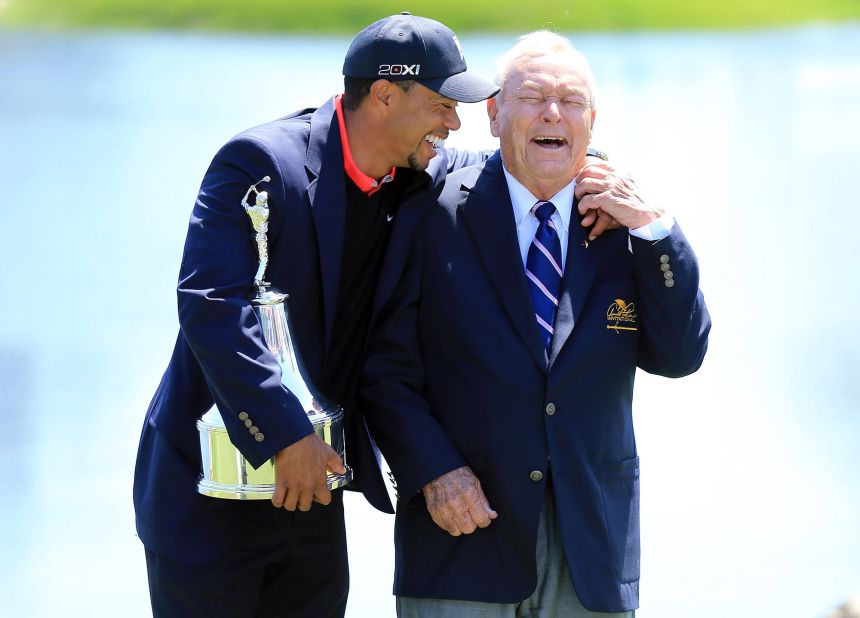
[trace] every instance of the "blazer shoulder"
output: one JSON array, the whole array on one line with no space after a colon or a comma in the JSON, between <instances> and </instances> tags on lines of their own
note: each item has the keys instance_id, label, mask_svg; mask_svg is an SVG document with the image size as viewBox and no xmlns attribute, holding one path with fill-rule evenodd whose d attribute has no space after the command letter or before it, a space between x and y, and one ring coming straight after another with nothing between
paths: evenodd
<instances>
[{"instance_id":1,"label":"blazer shoulder","mask_svg":"<svg viewBox=\"0 0 860 618\"><path fill-rule=\"evenodd\" d=\"M285 148L293 148L299 143L307 144L311 123L311 113L299 113L283 117L248 129L234 136L227 142L226 148L235 143L255 143L264 147L276 154Z\"/></svg>"},{"instance_id":2,"label":"blazer shoulder","mask_svg":"<svg viewBox=\"0 0 860 618\"><path fill-rule=\"evenodd\" d=\"M466 198L477 182L487 163L481 163L461 168L447 175L442 190L438 199L439 204L443 206L456 205Z\"/></svg>"},{"instance_id":3,"label":"blazer shoulder","mask_svg":"<svg viewBox=\"0 0 860 618\"><path fill-rule=\"evenodd\" d=\"M218 152L215 159L243 169L253 161L268 162L269 174L280 175L285 182L288 178L299 188L304 189L310 179L304 168L308 159L309 147L313 141L315 117L323 110L308 108L269 122L252 127L232 137Z\"/></svg>"},{"instance_id":4,"label":"blazer shoulder","mask_svg":"<svg viewBox=\"0 0 860 618\"><path fill-rule=\"evenodd\" d=\"M485 196L492 196L506 189L500 152L496 151L489 159L477 164L461 168L451 173L447 177L440 195L439 203L444 206L457 206L467 200L470 194Z\"/></svg>"}]
</instances>

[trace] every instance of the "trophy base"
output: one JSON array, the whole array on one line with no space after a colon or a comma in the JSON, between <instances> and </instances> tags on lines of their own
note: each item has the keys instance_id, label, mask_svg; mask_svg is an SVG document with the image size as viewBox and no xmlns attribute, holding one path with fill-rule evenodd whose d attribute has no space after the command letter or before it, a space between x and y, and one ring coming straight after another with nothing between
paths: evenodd
<instances>
[{"instance_id":1,"label":"trophy base","mask_svg":"<svg viewBox=\"0 0 860 618\"><path fill-rule=\"evenodd\" d=\"M203 473L198 485L198 492L209 497L236 500L271 500L275 490L275 459L270 459L256 469L250 463L232 443L217 408L213 408L196 423L200 436ZM316 434L334 449L343 460L344 455L343 440L343 411L338 407L333 413L317 412L309 416ZM329 490L338 489L348 484L353 478L352 469L347 465L345 474L329 472L325 475Z\"/></svg>"},{"instance_id":2,"label":"trophy base","mask_svg":"<svg viewBox=\"0 0 860 618\"><path fill-rule=\"evenodd\" d=\"M251 485L247 484L239 485L230 485L209 480L201 479L198 484L198 492L209 497L224 499L243 500L270 500L274 494L274 483ZM328 473L326 477L328 488L332 490L341 488L351 482L353 475L351 467L346 466L346 474ZM270 474L274 480L274 460L270 460L260 468L271 468Z\"/></svg>"}]
</instances>

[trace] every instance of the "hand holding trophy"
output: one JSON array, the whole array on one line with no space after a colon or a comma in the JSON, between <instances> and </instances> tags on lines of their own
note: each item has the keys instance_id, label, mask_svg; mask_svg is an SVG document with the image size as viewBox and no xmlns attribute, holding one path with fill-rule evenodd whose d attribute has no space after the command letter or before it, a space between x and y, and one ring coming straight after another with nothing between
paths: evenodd
<instances>
[{"instance_id":1,"label":"hand holding trophy","mask_svg":"<svg viewBox=\"0 0 860 618\"><path fill-rule=\"evenodd\" d=\"M342 487L352 480L352 470L345 464L343 409L326 401L309 379L293 342L286 302L288 295L271 290L264 277L268 261L268 230L269 212L267 191L257 191L257 185L271 180L267 176L250 187L241 202L256 234L259 264L255 279L256 294L251 301L260 323L264 341L280 366L282 383L297 399L314 427L314 433L284 449L258 469L254 469L230 440L222 416L215 406L197 422L200 437L203 473L197 489L202 494L218 498L245 500L272 499L274 505L292 509L308 510L314 500L326 505L330 500L330 490ZM327 469L324 484L318 472L323 466ZM256 194L253 207L247 201L252 192ZM239 416L246 424L252 421Z\"/></svg>"},{"instance_id":2,"label":"hand holding trophy","mask_svg":"<svg viewBox=\"0 0 860 618\"><path fill-rule=\"evenodd\" d=\"M333 473L344 474L346 469L339 455L315 433L313 433L275 454L275 489L272 498L273 505L291 511L297 508L302 511L309 511L314 501L327 506L331 501L331 494L325 474L327 470Z\"/></svg>"}]
</instances>

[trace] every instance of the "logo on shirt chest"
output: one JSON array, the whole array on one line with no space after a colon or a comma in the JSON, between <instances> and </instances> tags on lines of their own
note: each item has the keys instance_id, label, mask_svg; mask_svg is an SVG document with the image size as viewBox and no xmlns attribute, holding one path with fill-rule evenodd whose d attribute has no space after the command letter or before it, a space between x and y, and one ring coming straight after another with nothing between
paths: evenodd
<instances>
[{"instance_id":1,"label":"logo on shirt chest","mask_svg":"<svg viewBox=\"0 0 860 618\"><path fill-rule=\"evenodd\" d=\"M609 307L606 312L607 320L607 329L613 330L618 334L622 331L635 331L639 330L636 326L637 316L635 312L635 303L625 301L621 299L616 299Z\"/></svg>"}]
</instances>

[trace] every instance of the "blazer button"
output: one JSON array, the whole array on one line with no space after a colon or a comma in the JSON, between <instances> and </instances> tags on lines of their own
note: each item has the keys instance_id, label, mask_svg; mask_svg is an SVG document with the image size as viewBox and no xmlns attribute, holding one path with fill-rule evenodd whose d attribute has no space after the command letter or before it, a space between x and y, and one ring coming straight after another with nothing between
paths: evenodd
<instances>
[{"instance_id":1,"label":"blazer button","mask_svg":"<svg viewBox=\"0 0 860 618\"><path fill-rule=\"evenodd\" d=\"M554 403L548 403L545 408L546 414L551 416L555 414L556 410L556 407Z\"/></svg>"},{"instance_id":2,"label":"blazer button","mask_svg":"<svg viewBox=\"0 0 860 618\"><path fill-rule=\"evenodd\" d=\"M244 421L249 418L249 416L247 412L240 412L238 416L239 419L243 421Z\"/></svg>"},{"instance_id":3,"label":"blazer button","mask_svg":"<svg viewBox=\"0 0 860 618\"><path fill-rule=\"evenodd\" d=\"M662 263L660 269L661 267L661 271L666 272L670 270L670 265L667 263Z\"/></svg>"},{"instance_id":4,"label":"blazer button","mask_svg":"<svg viewBox=\"0 0 860 618\"><path fill-rule=\"evenodd\" d=\"M670 288L674 286L674 279L668 279L664 281L665 286Z\"/></svg>"},{"instance_id":5,"label":"blazer button","mask_svg":"<svg viewBox=\"0 0 860 618\"><path fill-rule=\"evenodd\" d=\"M660 256L660 262L664 264L669 262L669 256L666 254L664 254Z\"/></svg>"},{"instance_id":6,"label":"blazer button","mask_svg":"<svg viewBox=\"0 0 860 618\"><path fill-rule=\"evenodd\" d=\"M529 476L531 480L537 482L542 480L543 478L543 474L540 470L535 470L531 472Z\"/></svg>"},{"instance_id":7,"label":"blazer button","mask_svg":"<svg viewBox=\"0 0 860 618\"><path fill-rule=\"evenodd\" d=\"M255 435L259 433L259 429L255 426L253 426L249 428L249 431L251 435Z\"/></svg>"},{"instance_id":8,"label":"blazer button","mask_svg":"<svg viewBox=\"0 0 860 618\"><path fill-rule=\"evenodd\" d=\"M262 433L257 433L254 435L254 439L258 442L262 442L264 439L264 434Z\"/></svg>"},{"instance_id":9,"label":"blazer button","mask_svg":"<svg viewBox=\"0 0 860 618\"><path fill-rule=\"evenodd\" d=\"M251 419L244 419L244 423L247 428L249 428L253 426L253 423Z\"/></svg>"}]
</instances>

